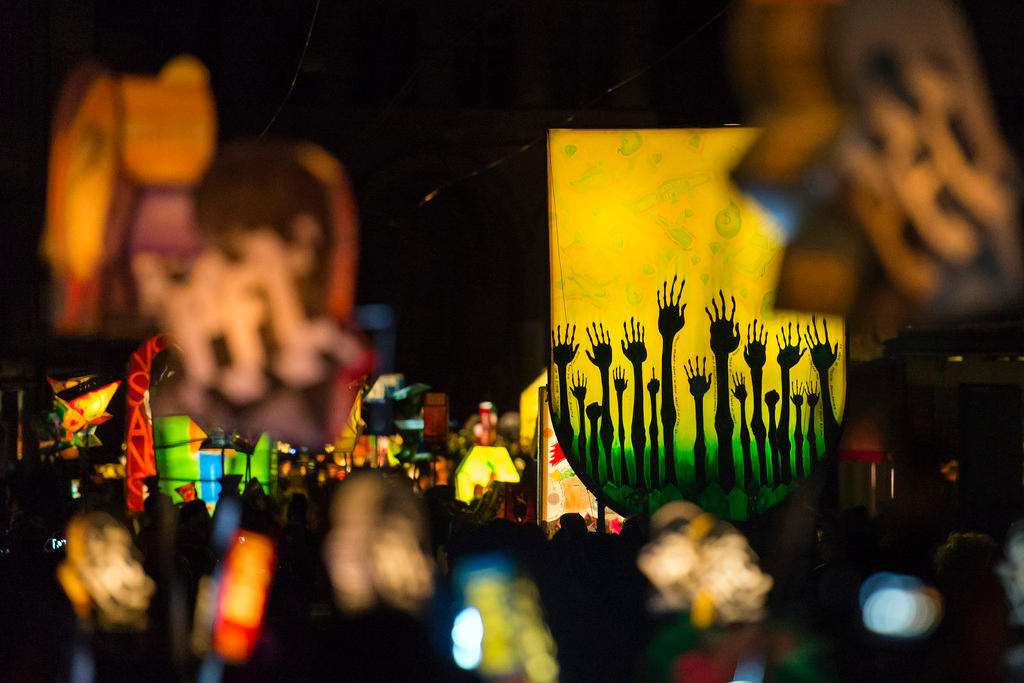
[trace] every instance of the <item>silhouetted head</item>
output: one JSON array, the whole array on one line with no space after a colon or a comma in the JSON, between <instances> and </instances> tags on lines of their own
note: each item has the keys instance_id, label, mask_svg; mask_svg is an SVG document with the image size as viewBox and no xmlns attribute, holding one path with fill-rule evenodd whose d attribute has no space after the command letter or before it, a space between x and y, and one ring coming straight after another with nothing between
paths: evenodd
<instances>
[{"instance_id":1,"label":"silhouetted head","mask_svg":"<svg viewBox=\"0 0 1024 683\"><path fill-rule=\"evenodd\" d=\"M454 501L455 495L455 488L449 485L437 485L424 492L424 499L428 501L433 500L448 502Z\"/></svg>"},{"instance_id":2,"label":"silhouetted head","mask_svg":"<svg viewBox=\"0 0 1024 683\"><path fill-rule=\"evenodd\" d=\"M557 535L566 536L573 536L582 535L587 533L587 525L585 519L578 513L568 513L562 515L559 519L560 530Z\"/></svg>"},{"instance_id":3,"label":"silhouetted head","mask_svg":"<svg viewBox=\"0 0 1024 683\"><path fill-rule=\"evenodd\" d=\"M205 502L200 499L196 499L183 504L179 511L180 522L183 527L200 528L209 526L210 518Z\"/></svg>"},{"instance_id":4,"label":"silhouetted head","mask_svg":"<svg viewBox=\"0 0 1024 683\"><path fill-rule=\"evenodd\" d=\"M650 519L645 515L634 515L626 520L623 524L622 529L619 535L622 540L632 548L638 549L648 542L650 537L649 531Z\"/></svg>"},{"instance_id":5,"label":"silhouetted head","mask_svg":"<svg viewBox=\"0 0 1024 683\"><path fill-rule=\"evenodd\" d=\"M243 497L243 504L250 505L262 511L267 509L268 503L266 494L262 486L256 478L252 478L245 486Z\"/></svg>"},{"instance_id":6,"label":"silhouetted head","mask_svg":"<svg viewBox=\"0 0 1024 683\"><path fill-rule=\"evenodd\" d=\"M146 498L144 502L144 510L151 520L155 521L162 518L162 515L169 514L175 509L171 497L164 493L159 491L151 492Z\"/></svg>"},{"instance_id":7,"label":"silhouetted head","mask_svg":"<svg viewBox=\"0 0 1024 683\"><path fill-rule=\"evenodd\" d=\"M999 549L995 540L987 534L968 532L950 534L945 543L935 551L935 567L937 578L945 587L974 582L984 574L988 579L998 555Z\"/></svg>"}]
</instances>

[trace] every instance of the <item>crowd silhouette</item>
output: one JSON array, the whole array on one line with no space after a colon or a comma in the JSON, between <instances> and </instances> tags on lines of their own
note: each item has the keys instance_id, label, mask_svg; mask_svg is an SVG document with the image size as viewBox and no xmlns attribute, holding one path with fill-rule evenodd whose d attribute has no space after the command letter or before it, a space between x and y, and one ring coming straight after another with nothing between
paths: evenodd
<instances>
[{"instance_id":1,"label":"crowd silhouette","mask_svg":"<svg viewBox=\"0 0 1024 683\"><path fill-rule=\"evenodd\" d=\"M736 299L719 290L706 307L708 354L690 356L678 364L674 360L675 341L685 325L684 281L675 277L656 293L661 351L661 376L652 368L646 384L644 364L649 360L645 325L634 317L624 322L620 350L633 371L631 381L625 365L615 365L612 332L598 321L584 327L589 345L585 357L600 372L601 396L588 403L588 383L577 359L576 325L552 330L552 360L557 381L558 407L555 430L560 443L574 445L582 474L593 482L606 482L640 491L664 490L671 486L683 495L700 495L712 486L727 495L736 490L756 498L759 490L780 491L811 475L839 434L828 374L839 358L839 343L830 340L827 322L813 317L810 324L784 322L775 336L779 386L766 389L763 376L770 356L765 322L756 318L746 324L745 339L736 316ZM690 391L695 429L691 469L682 466L676 442L678 419L675 390L680 368ZM705 433L704 399L713 386L715 403L713 421L716 451L709 454L710 441ZM793 381L790 374L807 352L818 381ZM740 348L747 371L730 373L729 360ZM628 431L623 398L631 384L633 391ZM617 431L612 417L612 386L616 394ZM575 419L569 408L569 395L576 399ZM739 425L734 420L731 401L736 402ZM650 406L650 423L645 421L645 404ZM821 431L817 430L820 403ZM825 447L819 448L819 435Z\"/></svg>"}]
</instances>

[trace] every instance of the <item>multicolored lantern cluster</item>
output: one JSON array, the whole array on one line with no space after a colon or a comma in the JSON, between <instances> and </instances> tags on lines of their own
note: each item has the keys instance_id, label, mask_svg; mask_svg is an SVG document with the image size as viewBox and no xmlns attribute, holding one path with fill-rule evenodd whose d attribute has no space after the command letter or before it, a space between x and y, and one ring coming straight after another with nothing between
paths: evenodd
<instances>
[{"instance_id":1,"label":"multicolored lantern cluster","mask_svg":"<svg viewBox=\"0 0 1024 683\"><path fill-rule=\"evenodd\" d=\"M56 291L53 324L59 334L130 338L156 326L167 333L144 344L132 358L127 426L126 499L130 510L142 510L143 478L157 475L152 440L151 416L188 415L209 431L215 424L251 439L268 429L278 438L315 447L343 435L352 397L351 384L372 366L372 355L347 327L354 300L358 229L354 197L343 167L325 151L311 144L257 142L228 145L216 155L216 113L207 70L197 59L185 56L172 59L156 76L115 74L97 64L84 65L68 78L55 114L49 168L47 224L40 248L51 269ZM150 388L150 368L155 355L171 346L182 371L167 373L161 386ZM70 414L70 432L76 433L81 415ZM90 432L81 433L82 444L93 444Z\"/></svg>"},{"instance_id":2,"label":"multicolored lantern cluster","mask_svg":"<svg viewBox=\"0 0 1024 683\"><path fill-rule=\"evenodd\" d=\"M220 479L226 475L237 475L246 483L254 479L270 494L277 479L277 450L268 434L263 434L252 446L226 442L206 448L202 447L208 436L189 416L157 417L153 425L155 452L155 468L159 478L159 488L176 502L187 502L198 497L211 506L219 500L221 489Z\"/></svg>"}]
</instances>

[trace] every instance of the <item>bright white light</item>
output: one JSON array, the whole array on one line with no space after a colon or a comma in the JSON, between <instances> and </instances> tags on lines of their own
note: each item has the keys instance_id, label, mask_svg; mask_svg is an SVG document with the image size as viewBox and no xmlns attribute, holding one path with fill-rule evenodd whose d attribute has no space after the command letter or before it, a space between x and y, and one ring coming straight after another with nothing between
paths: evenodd
<instances>
[{"instance_id":1,"label":"bright white light","mask_svg":"<svg viewBox=\"0 0 1024 683\"><path fill-rule=\"evenodd\" d=\"M461 668L465 670L470 670L474 669L479 665L482 658L482 651L479 646L475 649L466 649L454 644L453 649L453 656L456 664Z\"/></svg>"},{"instance_id":2,"label":"bright white light","mask_svg":"<svg viewBox=\"0 0 1024 683\"><path fill-rule=\"evenodd\" d=\"M900 588L884 588L871 594L863 609L864 622L868 629L879 634L898 636L902 635L909 629L913 622L916 614L916 603L911 593Z\"/></svg>"},{"instance_id":3,"label":"bright white light","mask_svg":"<svg viewBox=\"0 0 1024 683\"><path fill-rule=\"evenodd\" d=\"M1024 524L1017 522L1012 526L1007 534L1005 553L1006 559L997 565L996 570L1011 605L1010 623L1014 625L1024 625Z\"/></svg>"},{"instance_id":4,"label":"bright white light","mask_svg":"<svg viewBox=\"0 0 1024 683\"><path fill-rule=\"evenodd\" d=\"M937 624L941 615L941 599L935 590L924 586L914 577L885 573L878 573L868 578L862 586L860 594L864 626L872 632L891 637L908 639L920 637L931 631Z\"/></svg>"},{"instance_id":5,"label":"bright white light","mask_svg":"<svg viewBox=\"0 0 1024 683\"><path fill-rule=\"evenodd\" d=\"M477 607L469 606L459 612L455 619L451 632L453 647L453 656L457 665L464 669L474 669L479 665L482 655L481 645L483 637L483 620Z\"/></svg>"},{"instance_id":6,"label":"bright white light","mask_svg":"<svg viewBox=\"0 0 1024 683\"><path fill-rule=\"evenodd\" d=\"M483 637L483 624L481 614L475 606L468 606L457 615L451 632L453 643L465 647L479 647Z\"/></svg>"}]
</instances>

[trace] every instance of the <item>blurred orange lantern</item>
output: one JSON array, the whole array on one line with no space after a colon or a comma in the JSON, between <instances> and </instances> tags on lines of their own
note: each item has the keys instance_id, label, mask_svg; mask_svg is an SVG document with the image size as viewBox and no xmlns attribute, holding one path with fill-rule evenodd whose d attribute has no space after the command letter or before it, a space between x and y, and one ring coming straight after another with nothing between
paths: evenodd
<instances>
[{"instance_id":1,"label":"blurred orange lantern","mask_svg":"<svg viewBox=\"0 0 1024 683\"><path fill-rule=\"evenodd\" d=\"M137 318L134 287L131 282L129 256L133 250L155 249L176 259L193 254L198 241L193 223L191 192L209 166L216 144L216 114L207 70L196 58L181 56L171 60L157 76L115 75L95 63L82 66L66 81L54 117L47 195L47 222L40 249L50 265L59 293L53 321L58 332L70 334L111 333L109 318Z\"/></svg>"},{"instance_id":2,"label":"blurred orange lantern","mask_svg":"<svg viewBox=\"0 0 1024 683\"><path fill-rule=\"evenodd\" d=\"M273 541L266 536L240 529L228 552L222 577L213 634L213 648L225 660L232 662L244 662L249 660L261 632L268 594L275 567L276 551Z\"/></svg>"},{"instance_id":3,"label":"blurred orange lantern","mask_svg":"<svg viewBox=\"0 0 1024 683\"><path fill-rule=\"evenodd\" d=\"M199 61L189 56L180 56L167 63L156 78L136 75L123 75L120 80L122 119L120 123L121 145L121 159L124 170L136 183L190 185L197 182L210 164L216 144L216 120L215 107L209 87L209 74Z\"/></svg>"}]
</instances>

